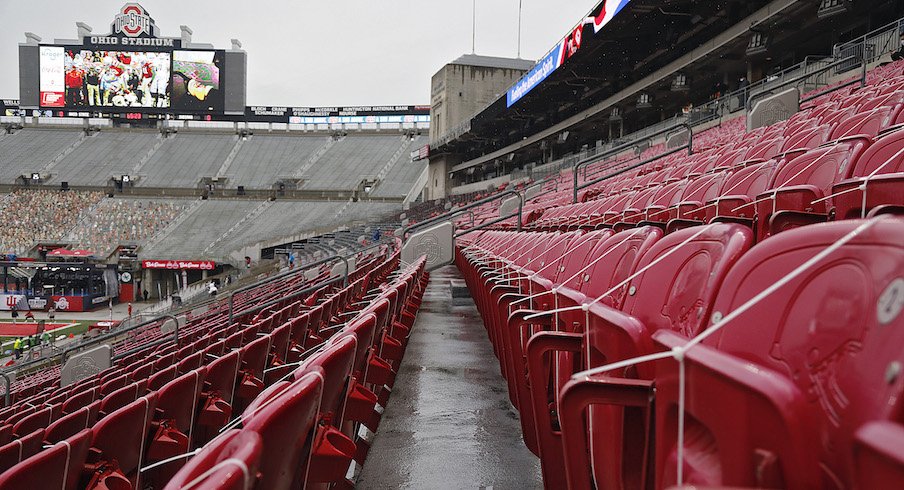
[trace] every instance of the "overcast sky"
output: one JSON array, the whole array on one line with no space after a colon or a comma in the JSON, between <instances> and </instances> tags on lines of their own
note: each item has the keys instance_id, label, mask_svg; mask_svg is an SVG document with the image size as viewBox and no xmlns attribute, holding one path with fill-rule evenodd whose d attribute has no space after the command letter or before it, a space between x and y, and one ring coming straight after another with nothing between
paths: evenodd
<instances>
[{"instance_id":1,"label":"overcast sky","mask_svg":"<svg viewBox=\"0 0 904 490\"><path fill-rule=\"evenodd\" d=\"M213 0L140 0L165 37L180 36L180 24L193 28L193 41L210 43L228 50L232 37L240 40L248 54L248 105L323 106L429 104L430 77L446 63L471 50L472 0L259 0L255 1ZM0 98L18 98L18 44L25 41L24 32L35 32L46 44L56 39L75 39L77 20L92 26L94 34L108 34L114 16L126 1L120 0L0 0L0 17L4 26L0 33L0 66L12 69L0 70ZM542 56L599 1L595 0L523 0L522 58L535 60ZM517 22L518 0L477 0L476 51L483 55L515 57L517 52Z\"/></svg>"}]
</instances>

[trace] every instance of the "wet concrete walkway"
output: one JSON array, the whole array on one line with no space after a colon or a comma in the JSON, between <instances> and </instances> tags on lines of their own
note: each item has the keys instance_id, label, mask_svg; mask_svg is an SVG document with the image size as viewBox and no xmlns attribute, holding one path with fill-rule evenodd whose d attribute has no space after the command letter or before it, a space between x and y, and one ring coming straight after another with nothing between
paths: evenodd
<instances>
[{"instance_id":1,"label":"wet concrete walkway","mask_svg":"<svg viewBox=\"0 0 904 490\"><path fill-rule=\"evenodd\" d=\"M393 391L367 460L357 481L357 488L370 489L407 488L418 489L521 489L542 488L539 461L524 445L516 412L510 404L499 366L473 301L469 298L452 298L449 281L462 279L456 267L449 266L433 273Z\"/></svg>"}]
</instances>

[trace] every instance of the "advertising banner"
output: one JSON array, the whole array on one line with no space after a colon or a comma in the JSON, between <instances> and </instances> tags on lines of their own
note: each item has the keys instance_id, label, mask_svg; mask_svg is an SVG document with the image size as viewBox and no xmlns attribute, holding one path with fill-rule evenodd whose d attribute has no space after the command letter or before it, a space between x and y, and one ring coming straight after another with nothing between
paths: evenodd
<instances>
[{"instance_id":1,"label":"advertising banner","mask_svg":"<svg viewBox=\"0 0 904 490\"><path fill-rule=\"evenodd\" d=\"M39 55L40 63L39 85L40 101L41 107L65 107L65 101L64 48L55 46L41 46Z\"/></svg>"},{"instance_id":2,"label":"advertising banner","mask_svg":"<svg viewBox=\"0 0 904 490\"><path fill-rule=\"evenodd\" d=\"M580 49L582 42L587 36L599 33L607 23L628 4L630 0L604 0L599 4L580 22L546 55L525 75L508 90L506 95L507 107L510 107L539 85Z\"/></svg>"},{"instance_id":3,"label":"advertising banner","mask_svg":"<svg viewBox=\"0 0 904 490\"><path fill-rule=\"evenodd\" d=\"M211 270L215 269L216 265L214 261L177 261L173 260L169 261L160 261L148 260L146 261L142 261L142 267L146 269L186 270Z\"/></svg>"}]
</instances>

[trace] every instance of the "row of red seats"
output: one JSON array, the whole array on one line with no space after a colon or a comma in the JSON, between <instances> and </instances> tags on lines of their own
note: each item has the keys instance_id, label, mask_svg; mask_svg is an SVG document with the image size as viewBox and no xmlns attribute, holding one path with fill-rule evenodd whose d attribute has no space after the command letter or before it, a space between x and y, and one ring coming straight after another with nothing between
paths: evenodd
<instances>
[{"instance_id":1,"label":"row of red seats","mask_svg":"<svg viewBox=\"0 0 904 490\"><path fill-rule=\"evenodd\" d=\"M650 171L608 181L600 189L607 197L575 204L556 207L528 215L527 227L540 230L590 228L602 225L623 229L645 222L671 229L714 220L744 222L755 229L760 240L786 229L808 223L865 216L873 209L904 206L900 183L904 177L904 130L893 127L891 131L878 135L875 139L863 134L842 138L808 150L791 150L770 159L746 159L749 153L738 157L736 152L718 155L700 154L685 159L692 161L679 166Z\"/></svg>"},{"instance_id":2,"label":"row of red seats","mask_svg":"<svg viewBox=\"0 0 904 490\"><path fill-rule=\"evenodd\" d=\"M769 160L776 164L793 159L806 150L860 135L874 138L880 133L904 123L903 64L899 62L872 70L867 76L867 86L861 89L847 87L822 97L787 121L745 133L743 117L733 119L694 136L695 155L676 154L653 162L644 167L607 180L583 193L580 200L585 201L652 187L656 188L686 177L695 177L710 172L742 167ZM565 171L559 178L547 183L547 188L555 189L525 204L525 213L532 221L549 209L571 203L571 172ZM585 181L615 172L630 164L661 154L666 150L664 144L658 144L637 155L618 155L583 168L579 180ZM636 195L635 204L645 204L650 195ZM567 210L555 210L549 218L561 219ZM857 173L848 172L852 167L844 167L841 173L849 173L848 177L860 177ZM481 216L491 217L493 210L488 207ZM644 209L631 208L635 215L641 216ZM613 213L623 212L617 202ZM884 169L882 173L892 173L895 169Z\"/></svg>"},{"instance_id":3,"label":"row of red seats","mask_svg":"<svg viewBox=\"0 0 904 490\"><path fill-rule=\"evenodd\" d=\"M139 467L199 446L213 437L235 411L248 410L267 384L274 381L275 371L316 356L315 346L341 333L356 332L361 328L358 324L344 322L342 316L362 319L361 306L379 304L378 299L364 297L370 282L384 280L399 261L397 256L364 274L347 287L322 296L314 294L302 304L298 300L241 320L251 322L250 326L239 323L226 327L222 322L208 322L211 331L183 336L186 346L164 345L151 357L130 356L111 372L67 389L68 397L64 404L51 403L15 422L13 434L20 437L0 449L0 461L25 460L0 477L0 481L20 482L27 472L34 481L42 481L42 475L33 473L34 464L53 465L53 458L71 451L61 449L54 455L46 450L26 460L35 444L23 452L23 442L36 441L38 450L41 442L65 444L67 439L88 430L92 451L84 470L90 486L109 484L139 484ZM394 362L405 344L387 334L379 340L380 353ZM182 462L147 472L143 481L161 486ZM407 308L386 316L401 325L413 323L412 301L406 296L402 302ZM359 414L366 413L367 402L378 400L362 388L351 393L349 400L356 400ZM385 378L392 376L392 364L375 355L367 362ZM376 291L394 300L399 299L399 291L411 297L417 291L406 284L387 292ZM336 436L332 435L315 447L329 448ZM76 479L83 469L80 465L70 465L73 471ZM356 355L372 352L363 342ZM374 414L368 414L368 422L373 424ZM354 305L360 299L367 299L363 304ZM327 389L337 389L334 383Z\"/></svg>"},{"instance_id":4,"label":"row of red seats","mask_svg":"<svg viewBox=\"0 0 904 490\"><path fill-rule=\"evenodd\" d=\"M266 303L283 296L286 291L301 289L328 279L331 273L330 264L326 264L308 274L295 274L275 278L253 288L235 294L232 299L234 311L240 313L259 304ZM17 377L10 390L12 404L42 392L52 391L59 387L60 366L43 367L32 374ZM133 331L114 340L111 344L116 355L134 350L165 338L170 334L160 327L166 324L164 320ZM229 302L226 296L207 308L201 316L192 317L190 311L187 315L188 324L183 327L183 333L190 333L194 330L205 330L211 327L203 323L224 319L229 307ZM375 258L368 252L357 258L363 263L357 270L363 271L368 270ZM1 411L0 421L4 420Z\"/></svg>"},{"instance_id":5,"label":"row of red seats","mask_svg":"<svg viewBox=\"0 0 904 490\"><path fill-rule=\"evenodd\" d=\"M900 403L904 382L899 373L904 357L904 320L901 316L904 283L904 221L884 215L868 220L848 220L790 230L755 246L751 228L735 223L718 223L681 229L665 236L659 227L647 226L621 231L524 232L490 231L467 237L456 258L474 295L522 423L525 443L541 460L546 488L663 488L678 483L678 428L683 424L682 484L802 488L829 487L896 488L904 484L904 404ZM652 354L651 362L628 362L614 370L572 378L574 373Z\"/></svg>"},{"instance_id":6,"label":"row of red seats","mask_svg":"<svg viewBox=\"0 0 904 490\"><path fill-rule=\"evenodd\" d=\"M218 355L225 349L234 349L254 340L258 330L269 329L273 326L273 317L284 318L287 308L293 316L298 310L300 301L294 300L293 304L285 306L268 318L260 318L266 311L260 313L251 325L237 333L242 322L231 325L221 316L196 321L184 328L178 344L163 345L154 350L138 352L118 360L116 366L96 376L87 378L74 385L49 390L31 397L5 409L3 413L9 415L0 429L0 435L5 437L0 443L8 442L8 436L28 433L18 428L24 417L52 422L64 415L70 415L96 401L108 406L116 400L120 407L126 394L131 392L133 401L142 388L126 387L130 383L140 383L148 378L153 389L174 378L177 371L182 373L198 367L205 359L202 355L211 353ZM343 298L343 291L350 290L360 291L363 282L368 280L369 268L365 267L353 273L354 283L310 310L307 317L317 319L306 328L316 331L323 316L335 314L334 309L338 303L334 298ZM377 267L376 275L388 274L392 261ZM317 292L304 301L310 306L319 299ZM225 338L221 345L208 346L216 337ZM33 421L24 427L35 429ZM293 290L288 289L283 293L289 295ZM152 370L158 371L149 379ZM252 320L239 317L240 321ZM307 342L308 338L302 338L302 342Z\"/></svg>"}]
</instances>

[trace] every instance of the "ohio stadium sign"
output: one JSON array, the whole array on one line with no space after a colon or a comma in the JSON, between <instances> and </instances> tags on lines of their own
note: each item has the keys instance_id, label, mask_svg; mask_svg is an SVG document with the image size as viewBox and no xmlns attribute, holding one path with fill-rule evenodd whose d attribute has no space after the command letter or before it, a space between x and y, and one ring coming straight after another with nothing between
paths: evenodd
<instances>
[{"instance_id":1,"label":"ohio stadium sign","mask_svg":"<svg viewBox=\"0 0 904 490\"><path fill-rule=\"evenodd\" d=\"M107 36L86 36L83 40L85 44L96 45L119 46L181 47L181 40L172 38L161 38L157 36L158 30L154 20L139 3L126 3L115 16L111 28L111 34Z\"/></svg>"}]
</instances>

